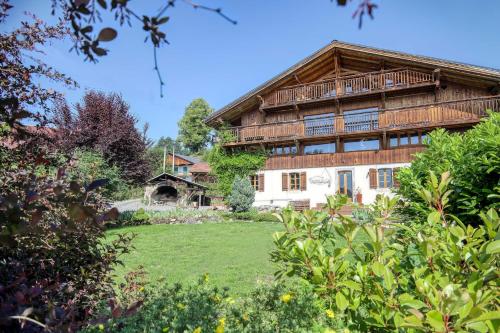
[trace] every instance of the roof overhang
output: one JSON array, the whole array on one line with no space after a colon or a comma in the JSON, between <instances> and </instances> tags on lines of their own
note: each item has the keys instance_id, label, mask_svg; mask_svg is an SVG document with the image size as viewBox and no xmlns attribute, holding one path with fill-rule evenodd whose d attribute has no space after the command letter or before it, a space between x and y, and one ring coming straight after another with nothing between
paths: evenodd
<instances>
[{"instance_id":1,"label":"roof overhang","mask_svg":"<svg viewBox=\"0 0 500 333\"><path fill-rule=\"evenodd\" d=\"M332 41L331 43L272 78L215 112L204 120L209 125L216 126L219 121L230 120L235 118L242 113L260 104L259 96L265 95L288 82L299 72L302 72L315 65L337 52L343 56L362 56L379 60L390 61L396 64L417 66L427 70L441 69L447 76L468 77L485 81L500 85L500 70L430 57L417 55L401 52L375 48L338 41Z\"/></svg>"}]
</instances>

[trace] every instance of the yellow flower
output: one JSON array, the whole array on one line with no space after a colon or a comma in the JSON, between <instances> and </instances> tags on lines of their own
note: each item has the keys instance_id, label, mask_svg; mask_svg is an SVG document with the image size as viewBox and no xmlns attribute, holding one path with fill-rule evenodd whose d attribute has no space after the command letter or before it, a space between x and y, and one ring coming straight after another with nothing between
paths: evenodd
<instances>
[{"instance_id":1,"label":"yellow flower","mask_svg":"<svg viewBox=\"0 0 500 333\"><path fill-rule=\"evenodd\" d=\"M244 321L248 321L249 319L249 315L246 313L242 315L244 316L242 317Z\"/></svg>"},{"instance_id":2,"label":"yellow flower","mask_svg":"<svg viewBox=\"0 0 500 333\"><path fill-rule=\"evenodd\" d=\"M291 302L289 301L292 299L292 295L290 294L285 294L281 296L281 300L285 303Z\"/></svg>"},{"instance_id":3,"label":"yellow flower","mask_svg":"<svg viewBox=\"0 0 500 333\"><path fill-rule=\"evenodd\" d=\"M213 300L217 303L219 303L221 301L221 297L219 295L215 295L213 298Z\"/></svg>"},{"instance_id":4,"label":"yellow flower","mask_svg":"<svg viewBox=\"0 0 500 333\"><path fill-rule=\"evenodd\" d=\"M335 316L334 312L330 309L328 309L324 312L326 312L327 317L332 318L336 317Z\"/></svg>"},{"instance_id":5,"label":"yellow flower","mask_svg":"<svg viewBox=\"0 0 500 333\"><path fill-rule=\"evenodd\" d=\"M194 333L201 333L202 331L201 327L197 327L193 332Z\"/></svg>"},{"instance_id":6,"label":"yellow flower","mask_svg":"<svg viewBox=\"0 0 500 333\"><path fill-rule=\"evenodd\" d=\"M141 292L143 292L145 288L143 287L142 287L138 290Z\"/></svg>"},{"instance_id":7,"label":"yellow flower","mask_svg":"<svg viewBox=\"0 0 500 333\"><path fill-rule=\"evenodd\" d=\"M234 304L235 303L234 299L230 298L232 297L228 297L225 299L228 304Z\"/></svg>"},{"instance_id":8,"label":"yellow flower","mask_svg":"<svg viewBox=\"0 0 500 333\"><path fill-rule=\"evenodd\" d=\"M104 331L104 325L103 324L99 324L98 327L98 328L100 331Z\"/></svg>"},{"instance_id":9,"label":"yellow flower","mask_svg":"<svg viewBox=\"0 0 500 333\"><path fill-rule=\"evenodd\" d=\"M209 282L209 274L207 273L205 273L203 277L204 282L207 283Z\"/></svg>"},{"instance_id":10,"label":"yellow flower","mask_svg":"<svg viewBox=\"0 0 500 333\"><path fill-rule=\"evenodd\" d=\"M219 323L217 327L216 328L215 333L224 333L225 319L226 318L221 318L219 321Z\"/></svg>"},{"instance_id":11,"label":"yellow flower","mask_svg":"<svg viewBox=\"0 0 500 333\"><path fill-rule=\"evenodd\" d=\"M183 310L184 310L186 306L184 304L180 303L178 303L177 306L178 309Z\"/></svg>"}]
</instances>

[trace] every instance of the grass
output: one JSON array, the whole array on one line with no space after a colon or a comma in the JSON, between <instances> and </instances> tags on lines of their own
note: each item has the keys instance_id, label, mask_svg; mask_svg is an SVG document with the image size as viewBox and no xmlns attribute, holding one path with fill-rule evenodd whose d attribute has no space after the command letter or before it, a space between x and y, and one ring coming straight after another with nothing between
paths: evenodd
<instances>
[{"instance_id":1,"label":"grass","mask_svg":"<svg viewBox=\"0 0 500 333\"><path fill-rule=\"evenodd\" d=\"M148 225L115 229L108 232L111 237L117 233L132 232L137 235L133 242L134 249L122 258L125 265L117 267L117 280L122 280L124 274L142 265L147 272L151 281L165 279L168 283L178 282L187 283L197 280L203 273L208 273L213 284L222 287L226 286L230 288L230 294L241 295L250 291L256 284L257 280L271 280L276 269L269 260L269 253L273 249L272 234L276 231L282 230L282 226L277 223L256 223L234 222L232 223L213 223L189 225Z\"/></svg>"}]
</instances>

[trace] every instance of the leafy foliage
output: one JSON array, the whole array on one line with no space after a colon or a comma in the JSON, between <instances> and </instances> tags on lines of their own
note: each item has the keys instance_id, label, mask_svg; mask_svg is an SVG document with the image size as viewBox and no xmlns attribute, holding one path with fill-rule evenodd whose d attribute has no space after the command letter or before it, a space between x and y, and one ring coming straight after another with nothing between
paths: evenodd
<instances>
[{"instance_id":1,"label":"leafy foliage","mask_svg":"<svg viewBox=\"0 0 500 333\"><path fill-rule=\"evenodd\" d=\"M228 196L231 192L233 182L236 176L245 177L255 173L264 166L267 157L267 153L265 150L261 150L252 152L238 151L230 152L223 148L219 143L213 147L207 155L207 160L214 174L217 178L216 190L224 196Z\"/></svg>"},{"instance_id":2,"label":"leafy foliage","mask_svg":"<svg viewBox=\"0 0 500 333\"><path fill-rule=\"evenodd\" d=\"M101 92L87 90L82 103L77 103L75 107L76 115L72 114L66 104L59 104L54 121L60 131L59 146L67 151L77 148L88 149L100 152L109 164L118 166L125 181L133 183L142 183L150 174L150 166L146 157L146 143L143 136L136 127L137 119L130 114L129 107L120 95L112 93L107 95Z\"/></svg>"},{"instance_id":3,"label":"leafy foliage","mask_svg":"<svg viewBox=\"0 0 500 333\"><path fill-rule=\"evenodd\" d=\"M250 182L248 178L243 178L237 175L233 182L231 193L228 198L228 203L234 212L244 212L248 211L251 207L255 199L255 191Z\"/></svg>"},{"instance_id":4,"label":"leafy foliage","mask_svg":"<svg viewBox=\"0 0 500 333\"><path fill-rule=\"evenodd\" d=\"M11 32L0 31L0 48L2 52L0 59L0 123L4 122L15 128L21 119L30 118L40 123L46 123L45 115L62 96L55 90L46 88L38 83L41 78L49 82L58 83L68 86L78 86L75 81L46 64L38 57L42 47L55 40L62 39L68 35L68 31L62 22L53 26L46 24L32 15L30 21L22 22L20 27ZM0 1L0 24L4 22L9 10L12 6L6 1Z\"/></svg>"},{"instance_id":5,"label":"leafy foliage","mask_svg":"<svg viewBox=\"0 0 500 333\"><path fill-rule=\"evenodd\" d=\"M228 294L228 290L210 286L208 275L204 275L196 285L183 287L179 284L167 287L147 288L143 291L145 303L141 310L134 316L110 321L101 329L97 326L89 327L85 332L195 332L280 332L308 332L312 331L323 332L318 323L326 323L328 319L318 298L309 288L297 286L293 287L284 285L261 286L249 295L241 300L233 300Z\"/></svg>"},{"instance_id":6,"label":"leafy foliage","mask_svg":"<svg viewBox=\"0 0 500 333\"><path fill-rule=\"evenodd\" d=\"M122 178L119 168L116 166L109 166L101 153L88 150L77 149L74 154L73 166L67 170L70 178L81 181L85 186L98 179L107 179L106 185L101 187L101 192L104 197L111 199L115 199L129 187Z\"/></svg>"},{"instance_id":7,"label":"leafy foliage","mask_svg":"<svg viewBox=\"0 0 500 333\"><path fill-rule=\"evenodd\" d=\"M178 139L186 149L187 148L191 154L199 154L206 148L210 141L210 133L211 129L206 125L204 121L213 111L209 104L202 98L199 98L194 100L186 107L184 115L178 123L179 129L179 135Z\"/></svg>"},{"instance_id":8,"label":"leafy foliage","mask_svg":"<svg viewBox=\"0 0 500 333\"><path fill-rule=\"evenodd\" d=\"M500 147L500 114L490 112L490 116L470 130L462 134L448 132L443 129L439 129L430 133L427 150L416 155L410 167L401 169L398 175L400 183L399 194L407 200L408 205L404 211L411 216L417 215L421 221L428 213L428 206L423 198L414 189L422 186L428 177L430 171L439 174L449 170L452 177L449 187L451 191L449 198L450 212L456 215L466 224L479 222L476 216L480 211L500 208Z\"/></svg>"},{"instance_id":9,"label":"leafy foliage","mask_svg":"<svg viewBox=\"0 0 500 333\"><path fill-rule=\"evenodd\" d=\"M105 242L103 223L117 216L116 210L106 210L99 194L94 191L107 183L100 178L82 186L77 182L70 180L61 167L53 174L54 166L60 165L59 155L48 151L42 146L32 145L29 140L22 142L18 141L15 150L0 146L0 248L0 330L14 332L22 328L23 332L36 332L46 330L73 332L88 320L102 299L113 297L111 273L115 265L119 263L118 256L128 251L130 236L121 236L111 242ZM15 137L15 133L7 131L6 136Z\"/></svg>"},{"instance_id":10,"label":"leafy foliage","mask_svg":"<svg viewBox=\"0 0 500 333\"><path fill-rule=\"evenodd\" d=\"M149 148L147 152L147 156L150 164L152 172L152 176L158 175L163 172L163 164L164 152L165 146L168 153L172 153L174 148L176 154L189 154L189 152L179 141L167 136L168 137L161 137L154 146ZM170 170L171 166L167 164L166 169Z\"/></svg>"},{"instance_id":11,"label":"leafy foliage","mask_svg":"<svg viewBox=\"0 0 500 333\"><path fill-rule=\"evenodd\" d=\"M433 208L426 221L408 226L393 223L399 218L393 214L399 198L378 197L376 203L370 208L375 221L360 226L351 218L336 213L341 198L330 198L327 211L308 211L300 213L287 209L279 216L287 231L274 234L276 249L271 256L279 265L278 277L298 277L310 283L316 291L330 306L337 327L362 332L379 332L407 330L429 332L457 332L462 331L497 332L500 323L498 274L500 249L498 240L500 220L494 208L482 213L477 218L483 220L479 227L466 226L459 220L448 215L450 191L447 187L450 183L449 175L444 173L439 181L433 175L419 192L424 194L426 204ZM360 233L364 233L367 240L360 245L353 241Z\"/></svg>"}]
</instances>

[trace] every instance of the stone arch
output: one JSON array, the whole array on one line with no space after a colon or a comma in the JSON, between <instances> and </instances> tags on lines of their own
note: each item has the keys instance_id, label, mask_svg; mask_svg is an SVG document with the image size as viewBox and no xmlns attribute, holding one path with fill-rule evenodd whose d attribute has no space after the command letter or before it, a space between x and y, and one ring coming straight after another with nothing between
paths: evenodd
<instances>
[{"instance_id":1,"label":"stone arch","mask_svg":"<svg viewBox=\"0 0 500 333\"><path fill-rule=\"evenodd\" d=\"M179 195L179 194L178 190L174 187L170 185L166 184L159 184L155 189L151 195L151 199L154 201L159 202L177 202Z\"/></svg>"}]
</instances>

